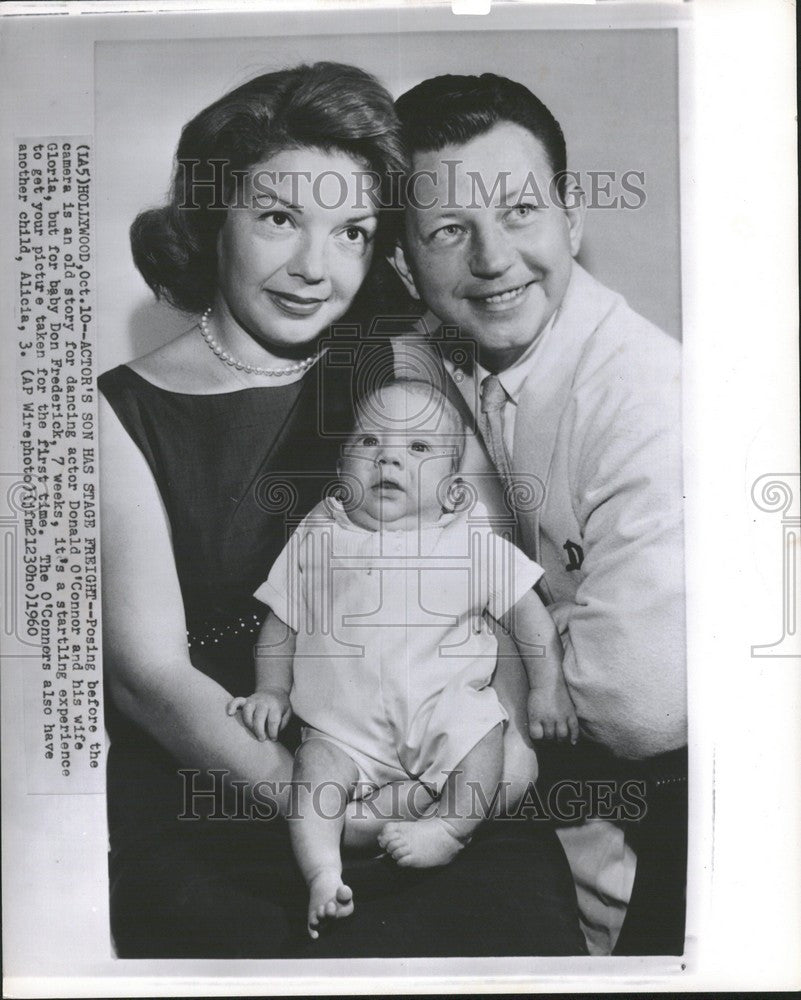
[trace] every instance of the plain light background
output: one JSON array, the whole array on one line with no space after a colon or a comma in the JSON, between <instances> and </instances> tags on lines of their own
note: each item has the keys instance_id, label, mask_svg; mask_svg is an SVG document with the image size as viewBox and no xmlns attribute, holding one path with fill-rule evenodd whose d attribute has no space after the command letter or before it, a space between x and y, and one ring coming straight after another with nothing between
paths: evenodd
<instances>
[{"instance_id":1,"label":"plain light background","mask_svg":"<svg viewBox=\"0 0 801 1000\"><path fill-rule=\"evenodd\" d=\"M102 323L101 370L153 350L186 328L192 320L155 301L132 264L127 229L138 212L163 202L171 178L173 156L182 126L204 107L234 87L260 73L323 59L354 64L374 74L396 97L422 79L442 73L499 72L525 84L551 109L566 134L569 170L644 172L645 205L637 209L590 209L579 260L604 283L623 294L635 309L677 338L681 335L678 79L676 30L456 31L181 40L98 44L96 48L95 107L98 174L97 212L99 313ZM626 193L613 183L611 193ZM597 200L608 205L608 193Z\"/></svg>"}]
</instances>

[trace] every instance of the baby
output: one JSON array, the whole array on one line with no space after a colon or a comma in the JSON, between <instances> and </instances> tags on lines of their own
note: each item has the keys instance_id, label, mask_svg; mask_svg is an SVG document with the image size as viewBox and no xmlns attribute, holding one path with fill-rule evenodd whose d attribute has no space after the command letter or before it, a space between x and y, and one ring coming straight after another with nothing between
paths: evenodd
<instances>
[{"instance_id":1,"label":"baby","mask_svg":"<svg viewBox=\"0 0 801 1000\"><path fill-rule=\"evenodd\" d=\"M479 503L460 513L453 500L466 491L457 478L464 442L464 427L453 405L426 383L399 380L364 398L339 464L340 497L320 502L296 529L256 596L271 608L256 645L256 693L229 702L229 715L241 709L244 723L261 739L276 739L294 711L305 723L294 766L289 825L294 852L309 889L308 930L315 939L324 920L348 916L353 910L352 891L343 883L340 850L345 801L367 796L390 783L418 781L430 794L430 808L416 818L385 823L378 843L400 866L425 867L449 863L485 817L499 786L503 764L503 725L508 717L490 684L498 656L494 621L512 633L532 688L528 706L531 735L560 733L578 739L578 721L561 672L561 642L550 617L532 588L543 570L490 528L486 510Z\"/></svg>"}]
</instances>

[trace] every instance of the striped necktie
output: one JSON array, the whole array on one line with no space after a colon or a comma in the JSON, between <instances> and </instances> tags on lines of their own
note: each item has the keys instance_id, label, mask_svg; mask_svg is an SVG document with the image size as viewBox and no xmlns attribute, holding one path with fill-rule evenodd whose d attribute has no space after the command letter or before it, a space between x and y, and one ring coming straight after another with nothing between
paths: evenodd
<instances>
[{"instance_id":1,"label":"striped necktie","mask_svg":"<svg viewBox=\"0 0 801 1000\"><path fill-rule=\"evenodd\" d=\"M512 482L511 466L503 435L503 410L507 402L507 395L497 376L489 374L481 383L481 412L484 416L485 439L491 457L506 486L510 486Z\"/></svg>"}]
</instances>

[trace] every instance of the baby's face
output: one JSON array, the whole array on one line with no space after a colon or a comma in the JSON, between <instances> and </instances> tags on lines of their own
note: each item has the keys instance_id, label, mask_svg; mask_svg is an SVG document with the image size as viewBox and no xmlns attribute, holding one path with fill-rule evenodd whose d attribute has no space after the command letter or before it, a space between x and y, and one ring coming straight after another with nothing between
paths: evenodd
<instances>
[{"instance_id":1,"label":"baby's face","mask_svg":"<svg viewBox=\"0 0 801 1000\"><path fill-rule=\"evenodd\" d=\"M358 415L355 429L343 450L339 468L341 478L347 487L350 499L344 504L352 522L371 531L383 527L407 530L437 521L442 514L442 499L457 467L459 442L447 414L443 412L443 400L434 389L429 397L396 385L369 396Z\"/></svg>"}]
</instances>

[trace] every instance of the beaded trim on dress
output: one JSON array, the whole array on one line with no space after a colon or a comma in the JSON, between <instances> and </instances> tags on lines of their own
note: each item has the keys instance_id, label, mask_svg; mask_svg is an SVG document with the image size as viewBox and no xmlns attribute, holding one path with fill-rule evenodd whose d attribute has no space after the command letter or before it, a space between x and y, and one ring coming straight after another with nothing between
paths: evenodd
<instances>
[{"instance_id":1,"label":"beaded trim on dress","mask_svg":"<svg viewBox=\"0 0 801 1000\"><path fill-rule=\"evenodd\" d=\"M264 617L256 614L242 616L230 623L202 624L187 630L187 641L189 648L201 646L206 647L213 647L239 636L249 634L258 635Z\"/></svg>"}]
</instances>

